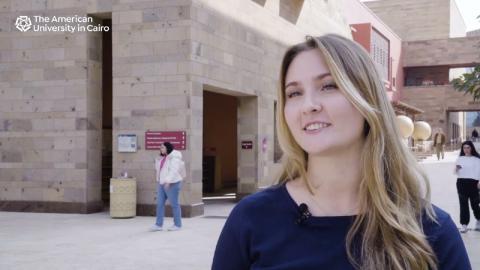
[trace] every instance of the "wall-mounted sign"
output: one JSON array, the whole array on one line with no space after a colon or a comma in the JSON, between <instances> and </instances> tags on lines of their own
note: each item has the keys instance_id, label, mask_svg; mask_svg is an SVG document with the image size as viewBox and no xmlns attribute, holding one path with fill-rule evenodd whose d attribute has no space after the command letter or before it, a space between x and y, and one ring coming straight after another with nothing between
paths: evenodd
<instances>
[{"instance_id":1,"label":"wall-mounted sign","mask_svg":"<svg viewBox=\"0 0 480 270\"><path fill-rule=\"evenodd\" d=\"M145 134L145 150L156 150L160 149L160 145L164 142L169 142L173 145L176 150L186 150L186 131L171 131L167 132L155 131L147 131Z\"/></svg>"},{"instance_id":2,"label":"wall-mounted sign","mask_svg":"<svg viewBox=\"0 0 480 270\"><path fill-rule=\"evenodd\" d=\"M136 152L137 150L137 135L135 134L119 134L118 137L118 152Z\"/></svg>"},{"instance_id":3,"label":"wall-mounted sign","mask_svg":"<svg viewBox=\"0 0 480 270\"><path fill-rule=\"evenodd\" d=\"M251 141L242 141L241 144L242 149L252 149L253 147L253 142Z\"/></svg>"}]
</instances>

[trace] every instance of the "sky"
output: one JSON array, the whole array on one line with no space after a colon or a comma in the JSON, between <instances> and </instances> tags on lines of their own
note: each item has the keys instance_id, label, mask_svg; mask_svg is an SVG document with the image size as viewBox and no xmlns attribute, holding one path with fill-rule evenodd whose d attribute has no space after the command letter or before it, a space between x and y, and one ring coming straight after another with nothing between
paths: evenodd
<instances>
[{"instance_id":1,"label":"sky","mask_svg":"<svg viewBox=\"0 0 480 270\"><path fill-rule=\"evenodd\" d=\"M475 30L480 28L480 17L479 19L475 18L480 15L480 0L455 0L465 22L467 29L467 31Z\"/></svg>"}]
</instances>

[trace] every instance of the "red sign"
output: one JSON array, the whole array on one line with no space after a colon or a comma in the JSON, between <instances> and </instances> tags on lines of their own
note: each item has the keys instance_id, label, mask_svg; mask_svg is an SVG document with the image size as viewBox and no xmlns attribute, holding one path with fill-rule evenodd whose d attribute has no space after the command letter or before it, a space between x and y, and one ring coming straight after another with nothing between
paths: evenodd
<instances>
[{"instance_id":1,"label":"red sign","mask_svg":"<svg viewBox=\"0 0 480 270\"><path fill-rule=\"evenodd\" d=\"M251 141L242 141L241 143L242 149L252 149L253 147L253 142Z\"/></svg>"},{"instance_id":2,"label":"red sign","mask_svg":"<svg viewBox=\"0 0 480 270\"><path fill-rule=\"evenodd\" d=\"M175 150L186 150L186 132L184 131L162 132L158 131L147 131L145 134L145 150L156 150L160 149L160 145L164 142L169 142L173 145Z\"/></svg>"}]
</instances>

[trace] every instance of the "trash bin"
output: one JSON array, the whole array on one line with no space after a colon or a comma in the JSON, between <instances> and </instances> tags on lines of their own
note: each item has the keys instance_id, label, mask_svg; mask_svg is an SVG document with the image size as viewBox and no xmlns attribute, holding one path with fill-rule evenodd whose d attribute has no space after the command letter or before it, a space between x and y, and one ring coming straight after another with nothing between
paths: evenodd
<instances>
[{"instance_id":1,"label":"trash bin","mask_svg":"<svg viewBox=\"0 0 480 270\"><path fill-rule=\"evenodd\" d=\"M111 218L127 218L136 216L136 178L110 178L110 214Z\"/></svg>"}]
</instances>

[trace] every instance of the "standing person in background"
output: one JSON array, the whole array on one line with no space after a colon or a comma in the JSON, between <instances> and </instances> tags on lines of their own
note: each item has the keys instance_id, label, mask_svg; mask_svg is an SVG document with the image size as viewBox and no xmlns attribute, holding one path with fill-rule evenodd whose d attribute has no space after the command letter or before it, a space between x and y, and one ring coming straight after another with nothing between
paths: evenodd
<instances>
[{"instance_id":1,"label":"standing person in background","mask_svg":"<svg viewBox=\"0 0 480 270\"><path fill-rule=\"evenodd\" d=\"M479 193L480 165L480 157L471 141L466 141L462 143L460 154L461 155L457 158L455 171L457 175L457 188L460 205L460 222L462 226L460 231L465 234L468 230L468 226L470 219L470 212L468 204L469 199L475 217L477 221L476 222L475 230L480 231L480 205L479 207L480 199Z\"/></svg>"},{"instance_id":2,"label":"standing person in background","mask_svg":"<svg viewBox=\"0 0 480 270\"><path fill-rule=\"evenodd\" d=\"M169 231L175 231L181 229L182 225L181 216L181 209L179 203L179 195L181 187L181 182L185 176L185 165L182 159L182 154L178 151L174 149L173 145L169 142L164 142L160 147L160 155L155 159L156 181L158 182L157 193L157 197L156 222L151 231L159 231L163 230L163 225L165 205L166 200L168 199L172 208L174 220L174 225L168 228Z\"/></svg>"},{"instance_id":3,"label":"standing person in background","mask_svg":"<svg viewBox=\"0 0 480 270\"><path fill-rule=\"evenodd\" d=\"M475 128L472 132L472 141L476 142L478 139L479 135L477 130Z\"/></svg>"},{"instance_id":4,"label":"standing person in background","mask_svg":"<svg viewBox=\"0 0 480 270\"><path fill-rule=\"evenodd\" d=\"M446 139L446 137L441 128L439 128L434 136L433 141L433 145L435 148L435 150L437 157L438 160L442 159L444 159L444 146Z\"/></svg>"}]
</instances>

